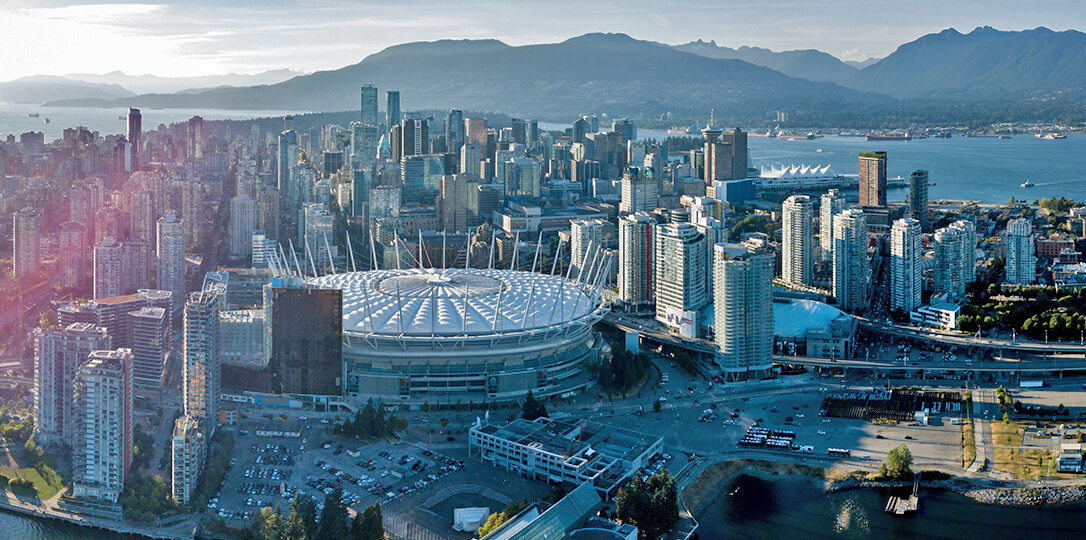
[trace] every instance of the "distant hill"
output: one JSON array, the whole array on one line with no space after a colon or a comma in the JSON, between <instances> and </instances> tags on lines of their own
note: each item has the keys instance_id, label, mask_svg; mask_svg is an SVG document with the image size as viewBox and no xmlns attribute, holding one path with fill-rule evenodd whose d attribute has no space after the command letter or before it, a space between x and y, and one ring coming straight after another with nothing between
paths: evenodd
<instances>
[{"instance_id":1,"label":"distant hill","mask_svg":"<svg viewBox=\"0 0 1086 540\"><path fill-rule=\"evenodd\" d=\"M48 76L31 76L0 83L0 102L7 103L16 103L39 104L50 101L84 98L91 98L109 100L118 98L134 96L133 92L114 84L102 84L71 80L62 77Z\"/></svg>"},{"instance_id":2,"label":"distant hill","mask_svg":"<svg viewBox=\"0 0 1086 540\"><path fill-rule=\"evenodd\" d=\"M342 110L357 107L359 87L363 82L401 91L404 110L435 109L454 107L484 111L492 110L541 118L568 118L583 111L651 118L671 113L673 118L704 119L714 107L718 118L738 120L762 119L769 110L843 110L858 103L886 100L831 84L790 77L770 69L738 60L710 58L620 34L589 34L557 43L513 47L496 40L419 42L390 47L351 66L297 77L277 84L238 88L222 88L180 95L145 95L117 101L80 101L67 104L162 107L253 108L305 111Z\"/></svg>"},{"instance_id":3,"label":"distant hill","mask_svg":"<svg viewBox=\"0 0 1086 540\"><path fill-rule=\"evenodd\" d=\"M868 58L862 61L844 60L843 62L857 69L857 70L865 68L876 63L882 59L873 57L872 58Z\"/></svg>"},{"instance_id":4,"label":"distant hill","mask_svg":"<svg viewBox=\"0 0 1086 540\"><path fill-rule=\"evenodd\" d=\"M222 75L189 77L161 77L153 75L129 75L119 71L102 74L68 74L63 77L67 79L97 83L118 85L137 94L160 93L170 93L226 86L247 86L279 83L304 73L286 69L278 69L255 74L238 74L234 73Z\"/></svg>"},{"instance_id":5,"label":"distant hill","mask_svg":"<svg viewBox=\"0 0 1086 540\"><path fill-rule=\"evenodd\" d=\"M1074 30L1055 32L1043 27L1022 31L1001 31L985 26L963 34L952 28L935 34L929 34L901 46L889 56L849 77L843 84L856 89L905 97L938 97L959 96L973 99L1004 99L1030 95L1067 97L1068 93L1079 95L1086 94L1086 34Z\"/></svg>"},{"instance_id":6,"label":"distant hill","mask_svg":"<svg viewBox=\"0 0 1086 540\"><path fill-rule=\"evenodd\" d=\"M696 41L672 47L678 50L689 52L710 58L735 59L770 68L790 76L815 81L829 81L836 82L844 80L856 73L858 69L827 53L813 49L776 52L765 48L743 46L736 49L718 46L714 41Z\"/></svg>"}]
</instances>

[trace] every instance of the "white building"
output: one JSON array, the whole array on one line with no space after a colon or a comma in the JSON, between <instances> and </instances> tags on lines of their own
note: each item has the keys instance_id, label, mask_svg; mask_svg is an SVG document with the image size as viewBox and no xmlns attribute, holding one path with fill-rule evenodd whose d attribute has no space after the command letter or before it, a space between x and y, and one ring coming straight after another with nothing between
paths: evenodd
<instances>
[{"instance_id":1,"label":"white building","mask_svg":"<svg viewBox=\"0 0 1086 540\"><path fill-rule=\"evenodd\" d=\"M34 392L35 436L39 444L66 444L73 433L73 397L72 390L77 369L93 351L111 349L111 339L105 328L85 323L74 323L61 330L34 330Z\"/></svg>"},{"instance_id":2,"label":"white building","mask_svg":"<svg viewBox=\"0 0 1086 540\"><path fill-rule=\"evenodd\" d=\"M586 257L591 257L596 251L604 248L608 240L613 241L614 228L608 221L601 219L592 219L588 220L571 220L571 237L570 248L572 272L569 276L578 276L582 268L591 263L591 259L586 260ZM610 239L605 238L609 229L612 235Z\"/></svg>"},{"instance_id":3,"label":"white building","mask_svg":"<svg viewBox=\"0 0 1086 540\"><path fill-rule=\"evenodd\" d=\"M655 219L647 213L637 213L624 216L619 219L619 253L618 284L619 300L634 311L646 310L654 301L653 277Z\"/></svg>"},{"instance_id":4,"label":"white building","mask_svg":"<svg viewBox=\"0 0 1086 540\"><path fill-rule=\"evenodd\" d=\"M975 248L976 242L973 222L960 220L938 230L933 235L935 246L934 289L935 294L946 294L959 297L964 295L967 285L973 281L975 276Z\"/></svg>"},{"instance_id":5,"label":"white building","mask_svg":"<svg viewBox=\"0 0 1086 540\"><path fill-rule=\"evenodd\" d=\"M182 298L185 292L184 223L172 212L168 212L157 223L156 245L157 249L156 260L157 278L156 285L159 290L168 290L172 292L174 298ZM177 302L177 310L180 311L180 302Z\"/></svg>"},{"instance_id":6,"label":"white building","mask_svg":"<svg viewBox=\"0 0 1086 540\"><path fill-rule=\"evenodd\" d=\"M258 214L258 205L257 201L247 196L243 195L231 198L229 236L229 247L230 255L234 257L246 257L251 255L251 232L257 228Z\"/></svg>"},{"instance_id":7,"label":"white building","mask_svg":"<svg viewBox=\"0 0 1086 540\"><path fill-rule=\"evenodd\" d=\"M184 415L176 419L172 437L171 484L172 496L177 503L182 506L188 505L191 501L197 480L202 470L206 454L206 441L198 420L190 416Z\"/></svg>"},{"instance_id":8,"label":"white building","mask_svg":"<svg viewBox=\"0 0 1086 540\"><path fill-rule=\"evenodd\" d=\"M765 374L771 368L773 359L774 321L771 290L774 273L774 256L765 254L750 255L742 245L716 244L714 248L714 325L715 341L718 348L716 361L722 368L725 378L732 380L743 378L752 372Z\"/></svg>"},{"instance_id":9,"label":"white building","mask_svg":"<svg viewBox=\"0 0 1086 540\"><path fill-rule=\"evenodd\" d=\"M910 322L915 326L933 328L952 331L957 329L957 320L960 314L960 306L954 303L943 301L933 301L930 305L920 307L910 313Z\"/></svg>"},{"instance_id":10,"label":"white building","mask_svg":"<svg viewBox=\"0 0 1086 540\"><path fill-rule=\"evenodd\" d=\"M1004 241L1006 253L1005 284L1033 284L1036 280L1036 262L1035 239L1031 224L1028 220L1021 218L1009 220L1004 233Z\"/></svg>"},{"instance_id":11,"label":"white building","mask_svg":"<svg viewBox=\"0 0 1086 540\"><path fill-rule=\"evenodd\" d=\"M656 180L650 176L646 170L635 167L629 167L624 174L621 183L621 195L620 212L625 213L649 212L657 208L659 201L658 185Z\"/></svg>"},{"instance_id":12,"label":"white building","mask_svg":"<svg viewBox=\"0 0 1086 540\"><path fill-rule=\"evenodd\" d=\"M117 503L124 488L127 473L133 457L133 414L132 355L130 349L119 349L111 351L101 350L92 352L85 363L80 366L76 375L74 388L75 414L78 426L71 441L73 464L73 495L78 498L85 498L112 504Z\"/></svg>"},{"instance_id":13,"label":"white building","mask_svg":"<svg viewBox=\"0 0 1086 540\"><path fill-rule=\"evenodd\" d=\"M108 298L120 296L125 292L125 261L123 245L112 238L106 238L94 246L94 277L93 298Z\"/></svg>"},{"instance_id":14,"label":"white building","mask_svg":"<svg viewBox=\"0 0 1086 540\"><path fill-rule=\"evenodd\" d=\"M833 257L833 217L849 207L845 196L836 189L830 189L820 197L819 218L819 238L820 256L822 261L831 262Z\"/></svg>"},{"instance_id":15,"label":"white building","mask_svg":"<svg viewBox=\"0 0 1086 540\"><path fill-rule=\"evenodd\" d=\"M690 333L686 328L697 328L696 312L709 302L707 285L709 268L705 238L694 226L688 223L671 223L657 226L654 232L654 286L656 303L656 319L674 330Z\"/></svg>"},{"instance_id":16,"label":"white building","mask_svg":"<svg viewBox=\"0 0 1086 540\"><path fill-rule=\"evenodd\" d=\"M834 216L833 221L834 250L833 255L833 295L842 310L852 312L865 310L869 304L870 269L867 259L868 236L866 218L862 211L855 209L848 209Z\"/></svg>"},{"instance_id":17,"label":"white building","mask_svg":"<svg viewBox=\"0 0 1086 540\"><path fill-rule=\"evenodd\" d=\"M213 292L199 291L189 294L185 307L184 320L184 347L183 382L184 414L207 421L209 426L214 426L217 421L221 388L221 344L219 326L219 295Z\"/></svg>"},{"instance_id":18,"label":"white building","mask_svg":"<svg viewBox=\"0 0 1086 540\"><path fill-rule=\"evenodd\" d=\"M814 248L813 223L814 211L813 203L810 197L806 195L792 195L782 203L782 281L798 285L810 285L813 268Z\"/></svg>"},{"instance_id":19,"label":"white building","mask_svg":"<svg viewBox=\"0 0 1086 540\"><path fill-rule=\"evenodd\" d=\"M891 229L890 264L890 311L900 310L906 313L912 312L921 305L921 226L919 221L911 218L895 220Z\"/></svg>"},{"instance_id":20,"label":"white building","mask_svg":"<svg viewBox=\"0 0 1086 540\"><path fill-rule=\"evenodd\" d=\"M13 247L14 277L18 279L29 278L37 278L40 265L40 236L41 218L39 213L32 208L28 207L13 213Z\"/></svg>"}]
</instances>

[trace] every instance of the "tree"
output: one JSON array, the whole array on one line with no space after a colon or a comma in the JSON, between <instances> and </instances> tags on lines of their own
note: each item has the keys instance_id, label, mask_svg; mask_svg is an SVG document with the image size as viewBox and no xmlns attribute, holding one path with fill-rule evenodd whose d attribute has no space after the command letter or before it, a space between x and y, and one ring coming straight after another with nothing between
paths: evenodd
<instances>
[{"instance_id":1,"label":"tree","mask_svg":"<svg viewBox=\"0 0 1086 540\"><path fill-rule=\"evenodd\" d=\"M530 421L538 418L547 416L547 412L545 404L534 397L533 393L529 390L522 405L522 417Z\"/></svg>"},{"instance_id":2,"label":"tree","mask_svg":"<svg viewBox=\"0 0 1086 540\"><path fill-rule=\"evenodd\" d=\"M912 475L911 467L913 460L911 452L903 442L902 444L890 450L887 454L886 462L884 463L886 476L896 478L906 478Z\"/></svg>"},{"instance_id":3,"label":"tree","mask_svg":"<svg viewBox=\"0 0 1086 540\"><path fill-rule=\"evenodd\" d=\"M320 515L319 525L315 540L342 540L348 536L348 512L342 501L342 488L336 487L325 499L324 507Z\"/></svg>"},{"instance_id":4,"label":"tree","mask_svg":"<svg viewBox=\"0 0 1086 540\"><path fill-rule=\"evenodd\" d=\"M311 539L315 538L317 531L317 511L313 499L307 496L296 495L292 501L289 514L285 517L284 530L286 538L294 540Z\"/></svg>"},{"instance_id":5,"label":"tree","mask_svg":"<svg viewBox=\"0 0 1086 540\"><path fill-rule=\"evenodd\" d=\"M383 520L382 513L379 503L376 503L366 508L363 513L356 515L352 523L351 534L351 540L380 540L384 538Z\"/></svg>"},{"instance_id":6,"label":"tree","mask_svg":"<svg viewBox=\"0 0 1086 540\"><path fill-rule=\"evenodd\" d=\"M254 537L258 540L279 540L284 537L283 518L277 504L274 508L266 507L261 508L253 517L251 525L251 530Z\"/></svg>"},{"instance_id":7,"label":"tree","mask_svg":"<svg viewBox=\"0 0 1086 540\"><path fill-rule=\"evenodd\" d=\"M528 505L526 501L521 500L507 505L502 511L491 514L483 525L477 530L477 535L480 539L487 534L498 528L501 524L515 516L525 509Z\"/></svg>"},{"instance_id":8,"label":"tree","mask_svg":"<svg viewBox=\"0 0 1086 540\"><path fill-rule=\"evenodd\" d=\"M661 411L662 405L659 399L655 400L652 407L654 412L658 412L657 413Z\"/></svg>"},{"instance_id":9,"label":"tree","mask_svg":"<svg viewBox=\"0 0 1086 540\"><path fill-rule=\"evenodd\" d=\"M664 471L654 475L644 482L639 476L618 491L616 515L620 520L634 524L642 531L647 538L655 538L671 530L678 521L677 485L674 479L668 472Z\"/></svg>"}]
</instances>

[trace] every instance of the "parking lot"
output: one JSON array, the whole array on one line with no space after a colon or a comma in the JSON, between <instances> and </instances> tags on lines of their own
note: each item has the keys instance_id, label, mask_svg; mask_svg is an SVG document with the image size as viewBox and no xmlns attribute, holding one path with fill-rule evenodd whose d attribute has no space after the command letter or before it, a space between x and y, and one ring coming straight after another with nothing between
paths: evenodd
<instances>
[{"instance_id":1,"label":"parking lot","mask_svg":"<svg viewBox=\"0 0 1086 540\"><path fill-rule=\"evenodd\" d=\"M342 488L344 502L358 512L374 502L386 504L411 496L428 485L463 468L463 462L417 445L354 441L333 437L328 432L334 418L311 418L302 415L281 421L281 434L267 436L268 424L261 416L244 420L238 425L227 428L235 435L234 453L223 489L208 505L209 513L238 525L247 523L260 508L278 505L285 512L296 493L312 497L321 508L325 497L336 487Z\"/></svg>"}]
</instances>

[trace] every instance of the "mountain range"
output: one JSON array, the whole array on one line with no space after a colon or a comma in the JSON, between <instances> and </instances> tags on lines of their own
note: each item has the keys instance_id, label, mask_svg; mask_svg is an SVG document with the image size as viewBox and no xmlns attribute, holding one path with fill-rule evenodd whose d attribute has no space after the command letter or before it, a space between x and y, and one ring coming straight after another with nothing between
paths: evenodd
<instances>
[{"instance_id":1,"label":"mountain range","mask_svg":"<svg viewBox=\"0 0 1086 540\"><path fill-rule=\"evenodd\" d=\"M730 48L699 40L677 46L638 40L623 34L588 34L557 43L511 46L496 40L448 40L408 43L390 47L344 68L298 75L283 70L248 79L156 80L113 74L102 76L77 75L47 82L59 89L35 94L54 105L127 106L324 111L358 109L358 85L366 83L401 91L405 110L460 108L545 118L565 118L580 113L601 113L676 122L704 118L712 108L722 120L765 122L767 112L786 111L797 121L810 123L861 114L877 117L917 118L921 110L957 115L1014 102L1016 115L1026 115L1073 109L1081 116L1081 103L1086 94L1086 34L1076 31L1055 32L1044 27L1022 31L1002 31L982 26L966 34L950 29L918 38L877 61L850 64L818 50L775 51L751 47ZM0 84L0 101L11 95L28 96L27 79ZM999 117L984 111L976 117ZM201 84L219 87L199 90Z\"/></svg>"}]
</instances>

